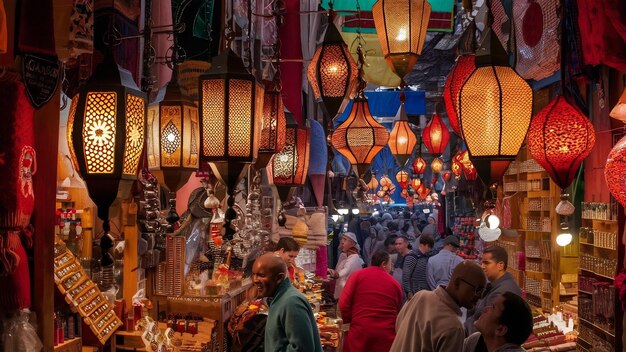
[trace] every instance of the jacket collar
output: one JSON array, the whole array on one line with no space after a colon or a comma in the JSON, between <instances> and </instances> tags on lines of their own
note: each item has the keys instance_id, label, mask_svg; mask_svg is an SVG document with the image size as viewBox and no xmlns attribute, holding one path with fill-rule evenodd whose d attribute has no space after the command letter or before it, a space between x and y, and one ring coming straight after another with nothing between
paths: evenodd
<instances>
[{"instance_id":1,"label":"jacket collar","mask_svg":"<svg viewBox=\"0 0 626 352\"><path fill-rule=\"evenodd\" d=\"M290 288L291 284L289 278L285 278L279 285L274 295L274 296L269 299L268 300L268 304L270 307Z\"/></svg>"}]
</instances>

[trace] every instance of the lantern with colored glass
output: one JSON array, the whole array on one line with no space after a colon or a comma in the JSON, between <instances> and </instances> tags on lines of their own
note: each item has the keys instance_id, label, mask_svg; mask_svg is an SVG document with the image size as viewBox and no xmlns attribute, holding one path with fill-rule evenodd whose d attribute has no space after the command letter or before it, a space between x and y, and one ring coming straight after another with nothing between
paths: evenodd
<instances>
[{"instance_id":1,"label":"lantern with colored glass","mask_svg":"<svg viewBox=\"0 0 626 352\"><path fill-rule=\"evenodd\" d=\"M357 66L333 21L333 11L331 10L329 16L329 23L323 41L316 51L307 69L307 76L313 90L314 95L316 99L320 99L323 103L327 116L331 119L335 118L344 103L344 99L348 98L353 89L358 73Z\"/></svg>"},{"instance_id":2,"label":"lantern with colored glass","mask_svg":"<svg viewBox=\"0 0 626 352\"><path fill-rule=\"evenodd\" d=\"M528 149L535 160L549 173L551 178L562 190L561 200L556 209L559 215L573 215L574 207L568 200L568 195L563 192L572 182L582 162L590 153L595 143L595 131L590 121L580 110L572 105L562 96L557 96L533 118L527 139Z\"/></svg>"},{"instance_id":3,"label":"lantern with colored glass","mask_svg":"<svg viewBox=\"0 0 626 352\"><path fill-rule=\"evenodd\" d=\"M418 175L423 175L426 169L426 165L427 165L425 161L421 156L417 156L413 162L412 164L413 174Z\"/></svg>"},{"instance_id":4,"label":"lantern with colored glass","mask_svg":"<svg viewBox=\"0 0 626 352\"><path fill-rule=\"evenodd\" d=\"M392 69L401 79L412 69L421 54L431 13L431 4L426 0L379 0L372 6L372 13L376 30L385 58Z\"/></svg>"},{"instance_id":5,"label":"lantern with colored glass","mask_svg":"<svg viewBox=\"0 0 626 352\"><path fill-rule=\"evenodd\" d=\"M449 141L450 135L448 129L443 122L439 114L435 113L422 132L422 139L424 144L431 153L435 155L442 155L446 148Z\"/></svg>"},{"instance_id":6,"label":"lantern with colored glass","mask_svg":"<svg viewBox=\"0 0 626 352\"><path fill-rule=\"evenodd\" d=\"M615 144L613 148L609 153L605 167L605 179L610 192L613 196L621 205L626 207L626 189L623 184L626 184L626 137L624 137Z\"/></svg>"},{"instance_id":7,"label":"lantern with colored glass","mask_svg":"<svg viewBox=\"0 0 626 352\"><path fill-rule=\"evenodd\" d=\"M461 88L459 95L459 122L463 138L473 160L478 162L485 159L487 175L482 174L483 181L490 184L500 179L511 161L515 159L524 140L531 121L533 96L531 88L526 81L515 72L508 64L509 57L502 47L496 35L489 29L483 46L484 55L476 55L476 67Z\"/></svg>"},{"instance_id":8,"label":"lantern with colored glass","mask_svg":"<svg viewBox=\"0 0 626 352\"><path fill-rule=\"evenodd\" d=\"M129 195L131 186L137 178L137 173L144 143L146 100L145 94L138 89L130 72L118 66L109 53L90 78L73 99L68 118L67 132L69 149L76 170L78 170L86 184L89 195L98 208L98 217L103 220L104 238L109 239L109 208L116 198L124 199ZM108 266L113 264L113 257L103 256L101 265Z\"/></svg>"},{"instance_id":9,"label":"lantern with colored glass","mask_svg":"<svg viewBox=\"0 0 626 352\"><path fill-rule=\"evenodd\" d=\"M166 185L169 191L174 193L187 182L192 172L198 169L200 137L199 132L198 108L191 98L183 94L178 83L178 68L176 67L173 72L171 81L159 91L154 102L148 106L148 115L146 124L147 134L146 138L148 169L156 176L160 183Z\"/></svg>"},{"instance_id":10,"label":"lantern with colored glass","mask_svg":"<svg viewBox=\"0 0 626 352\"><path fill-rule=\"evenodd\" d=\"M310 143L310 132L309 128L299 125L295 120L291 113L286 113L286 142L284 148L273 156L269 165L270 176L273 183L276 187L280 198L283 203L287 201L291 188L295 186L300 186L305 183L309 163Z\"/></svg>"},{"instance_id":11,"label":"lantern with colored glass","mask_svg":"<svg viewBox=\"0 0 626 352\"><path fill-rule=\"evenodd\" d=\"M389 145L391 152L401 168L404 166L411 155L417 142L416 137L412 130L406 114L403 96L403 92L401 95L401 103L396 116L396 120L389 136Z\"/></svg>"},{"instance_id":12,"label":"lantern with colored glass","mask_svg":"<svg viewBox=\"0 0 626 352\"><path fill-rule=\"evenodd\" d=\"M278 89L266 89L264 93L261 132L260 137L258 154L255 166L258 169L265 168L274 154L281 151L285 144L286 122L281 92Z\"/></svg>"}]
</instances>

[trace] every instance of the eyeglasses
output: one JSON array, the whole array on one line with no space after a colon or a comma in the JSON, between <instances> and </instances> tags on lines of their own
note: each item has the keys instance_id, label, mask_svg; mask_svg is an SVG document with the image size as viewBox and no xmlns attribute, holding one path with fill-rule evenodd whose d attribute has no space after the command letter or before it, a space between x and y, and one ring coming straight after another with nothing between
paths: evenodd
<instances>
[{"instance_id":1,"label":"eyeglasses","mask_svg":"<svg viewBox=\"0 0 626 352\"><path fill-rule=\"evenodd\" d=\"M484 292L485 288L483 287L478 287L475 285L462 278L459 278L460 280L468 285L474 289L477 296L482 296L482 295Z\"/></svg>"}]
</instances>

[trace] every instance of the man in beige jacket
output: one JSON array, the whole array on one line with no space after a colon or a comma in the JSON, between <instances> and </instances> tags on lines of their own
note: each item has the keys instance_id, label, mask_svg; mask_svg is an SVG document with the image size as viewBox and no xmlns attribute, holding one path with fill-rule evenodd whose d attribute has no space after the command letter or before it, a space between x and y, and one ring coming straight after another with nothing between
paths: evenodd
<instances>
[{"instance_id":1,"label":"man in beige jacket","mask_svg":"<svg viewBox=\"0 0 626 352\"><path fill-rule=\"evenodd\" d=\"M463 325L460 320L461 316L461 306L471 310L481 296L487 283L484 274L479 265L471 261L464 261L455 268L448 285L438 287L433 291L422 290L406 303L398 315L396 322L396 336L392 345L390 352L457 352L462 350L465 336Z\"/></svg>"}]
</instances>

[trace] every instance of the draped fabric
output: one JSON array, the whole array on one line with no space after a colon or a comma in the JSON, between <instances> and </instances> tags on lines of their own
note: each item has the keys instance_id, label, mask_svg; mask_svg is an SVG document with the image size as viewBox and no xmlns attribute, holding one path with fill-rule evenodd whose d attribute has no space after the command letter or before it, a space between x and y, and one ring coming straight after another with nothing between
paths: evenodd
<instances>
[{"instance_id":1,"label":"draped fabric","mask_svg":"<svg viewBox=\"0 0 626 352\"><path fill-rule=\"evenodd\" d=\"M604 1L586 0L578 0L578 25L580 28L583 52L583 58L586 64L593 65L604 64L620 71L626 71L626 3L622 0L608 0Z\"/></svg>"},{"instance_id":2,"label":"draped fabric","mask_svg":"<svg viewBox=\"0 0 626 352\"><path fill-rule=\"evenodd\" d=\"M4 6L3 0L0 0L0 53L5 53L7 52L8 40L8 34L7 23L6 12Z\"/></svg>"},{"instance_id":3,"label":"draped fabric","mask_svg":"<svg viewBox=\"0 0 626 352\"><path fill-rule=\"evenodd\" d=\"M283 98L284 105L293 115L297 122L301 124L303 120L302 105L303 107L302 97L303 71L300 24L300 3L297 1L285 1L285 8L284 21L279 30L279 36L281 43L281 60L285 60L280 63Z\"/></svg>"},{"instance_id":4,"label":"draped fabric","mask_svg":"<svg viewBox=\"0 0 626 352\"><path fill-rule=\"evenodd\" d=\"M50 56L56 56L53 20L53 4L52 0L22 0L19 23L18 42L18 50L23 53L39 54Z\"/></svg>"},{"instance_id":5,"label":"draped fabric","mask_svg":"<svg viewBox=\"0 0 626 352\"><path fill-rule=\"evenodd\" d=\"M314 95L313 91L306 75L306 68L313 57L317 48L318 40L321 40L323 33L320 33L321 25L321 13L317 13L318 7L318 1L300 0L300 11L304 13L309 13L308 15L300 17L301 43L305 69L302 75L302 89L305 94L312 98L306 100L305 110L307 113L307 118L314 118L322 122L324 114L322 110L320 104L313 99Z\"/></svg>"}]
</instances>

